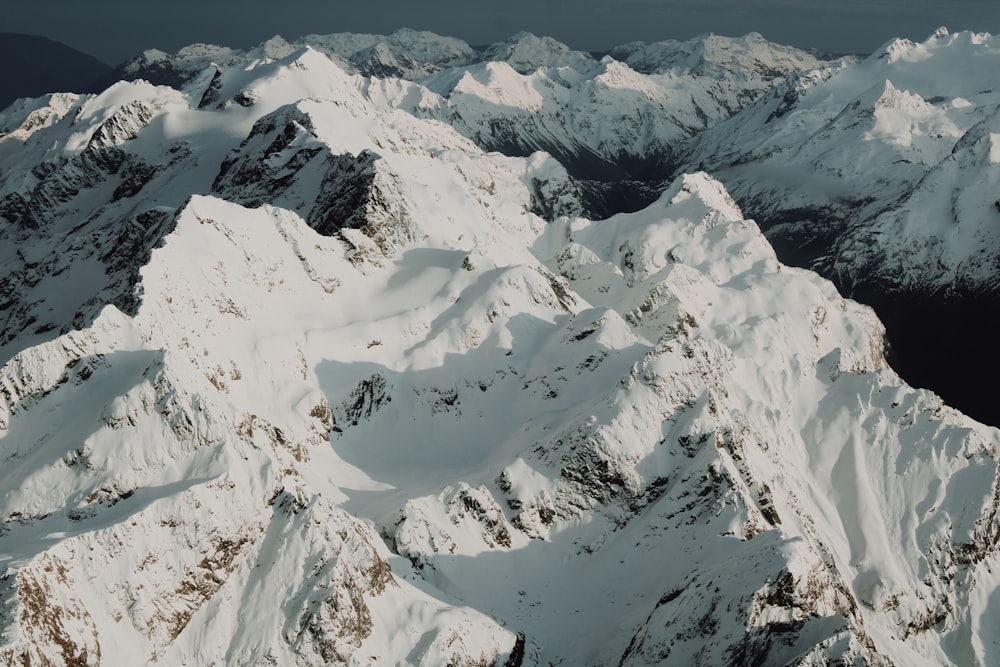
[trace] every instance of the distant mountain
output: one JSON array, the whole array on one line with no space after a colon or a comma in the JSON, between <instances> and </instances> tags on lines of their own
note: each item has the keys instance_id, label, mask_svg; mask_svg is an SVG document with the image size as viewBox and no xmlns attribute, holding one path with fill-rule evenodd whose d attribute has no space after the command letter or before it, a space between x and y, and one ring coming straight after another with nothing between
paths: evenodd
<instances>
[{"instance_id":1,"label":"distant mountain","mask_svg":"<svg viewBox=\"0 0 1000 667\"><path fill-rule=\"evenodd\" d=\"M592 186L593 212L611 214L616 200L632 210L655 199L649 188L630 179L661 182L671 172L675 147L760 98L787 76L827 64L804 50L769 43L757 33L737 38L706 34L685 41L635 42L612 49L612 57L599 58L549 38L521 32L504 41L477 49L458 39L404 28L389 35L343 33L305 36L289 42L277 36L245 51L209 44L190 45L172 54L150 49L120 66L104 82L142 79L155 84L184 87L204 77L202 106L228 103L211 89L212 71L240 64L283 58L306 46L321 52L349 73L372 78L364 84L368 94L410 114L447 123L485 149L523 157L541 149L553 155L576 177L603 182L630 181L629 186Z\"/></svg>"},{"instance_id":2,"label":"distant mountain","mask_svg":"<svg viewBox=\"0 0 1000 667\"><path fill-rule=\"evenodd\" d=\"M290 42L279 36L275 36L254 47L242 50L214 44L192 44L172 53L150 49L125 62L103 78L102 83L108 86L118 80L146 80L158 85L183 86L207 68L214 66L226 67L241 63L287 57L305 46L321 52L348 72L371 76L416 79L449 67L468 65L481 59L477 50L460 39L442 36L429 32L403 28L388 35L341 33L326 35L306 35Z\"/></svg>"},{"instance_id":3,"label":"distant mountain","mask_svg":"<svg viewBox=\"0 0 1000 667\"><path fill-rule=\"evenodd\" d=\"M24 97L35 97L52 92L88 92L95 81L112 71L111 67L91 56L71 48L63 44L43 37L13 33L0 33L0 65L5 73L0 80L0 110L6 107L15 100Z\"/></svg>"},{"instance_id":4,"label":"distant mountain","mask_svg":"<svg viewBox=\"0 0 1000 667\"><path fill-rule=\"evenodd\" d=\"M553 39L521 33L507 41L490 47L483 54L484 62L464 68L453 68L418 82L434 95L417 95L411 87L396 87L397 106L415 115L435 118L448 123L486 149L524 156L540 149L558 158L572 175L609 182L618 179L665 179L675 163L674 153L685 141L744 108L772 90L785 77L825 64L804 51L768 43L757 35L737 39L705 35L683 42L635 43L612 50L623 58L612 55L597 59L587 53L575 51ZM643 63L640 71L625 59L631 55Z\"/></svg>"}]
</instances>

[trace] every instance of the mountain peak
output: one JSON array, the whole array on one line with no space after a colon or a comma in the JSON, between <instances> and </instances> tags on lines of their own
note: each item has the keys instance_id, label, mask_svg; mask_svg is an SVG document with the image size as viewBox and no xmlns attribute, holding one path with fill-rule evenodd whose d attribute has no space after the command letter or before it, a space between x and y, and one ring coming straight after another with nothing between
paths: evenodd
<instances>
[{"instance_id":1,"label":"mountain peak","mask_svg":"<svg viewBox=\"0 0 1000 667\"><path fill-rule=\"evenodd\" d=\"M177 51L174 57L181 60L194 60L219 59L231 57L235 52L228 47L212 44L198 43L183 47ZM170 58L170 55L157 50L143 52L142 56L149 63L159 62Z\"/></svg>"},{"instance_id":2,"label":"mountain peak","mask_svg":"<svg viewBox=\"0 0 1000 667\"><path fill-rule=\"evenodd\" d=\"M275 35L249 51L252 57L258 57L266 59L273 59L284 58L294 51L296 47L279 35Z\"/></svg>"},{"instance_id":3,"label":"mountain peak","mask_svg":"<svg viewBox=\"0 0 1000 667\"><path fill-rule=\"evenodd\" d=\"M522 31L505 41L497 43L487 48L482 55L483 59L489 61L506 61L521 74L529 74L542 67L570 67L582 72L592 67L596 62L590 54L574 50L551 37L538 37L530 32Z\"/></svg>"},{"instance_id":4,"label":"mountain peak","mask_svg":"<svg viewBox=\"0 0 1000 667\"><path fill-rule=\"evenodd\" d=\"M636 42L612 48L611 55L643 73L655 73L677 68L705 76L719 76L738 77L744 74L751 74L771 80L785 77L793 73L819 66L822 62L814 56L802 50L769 42L760 33L751 33L742 37L734 38L707 33L685 41L667 40L650 44Z\"/></svg>"},{"instance_id":5,"label":"mountain peak","mask_svg":"<svg viewBox=\"0 0 1000 667\"><path fill-rule=\"evenodd\" d=\"M671 187L664 191L660 201L669 201L672 205L693 197L700 200L707 209L729 219L736 220L743 220L743 213L721 182L703 171L681 176Z\"/></svg>"}]
</instances>

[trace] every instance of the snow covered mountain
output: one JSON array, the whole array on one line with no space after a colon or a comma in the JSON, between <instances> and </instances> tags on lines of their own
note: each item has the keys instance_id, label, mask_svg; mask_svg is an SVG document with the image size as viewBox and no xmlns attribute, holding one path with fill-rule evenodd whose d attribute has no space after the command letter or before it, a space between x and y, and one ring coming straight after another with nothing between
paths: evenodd
<instances>
[{"instance_id":1,"label":"snow covered mountain","mask_svg":"<svg viewBox=\"0 0 1000 667\"><path fill-rule=\"evenodd\" d=\"M702 172L679 177L646 209L597 221L585 219L577 182L547 153L515 158L485 151L446 123L402 110L388 83L352 73L307 46L283 57L209 67L180 89L123 81L96 96L52 95L4 112L0 140L0 279L3 294L0 384L0 660L3 664L476 665L829 664L994 664L1000 657L996 636L1000 483L997 449L1000 433L947 408L934 394L909 388L884 362L884 330L870 309L840 297L829 281L783 264L719 182ZM606 60L593 65L605 75L619 66Z\"/></svg>"},{"instance_id":2,"label":"snow covered mountain","mask_svg":"<svg viewBox=\"0 0 1000 667\"><path fill-rule=\"evenodd\" d=\"M350 34L310 35L289 43L278 36L246 52L212 45L194 45L171 54L150 50L119 68L115 77L175 86L184 85L214 65L227 66L286 56L306 45L329 56L349 72L371 77L369 94L412 114L448 123L483 148L523 156L542 149L558 158L571 173L586 180L615 181L625 178L662 180L671 172L676 145L753 102L788 75L817 67L822 62L802 50L771 44L756 34L737 39L706 35L685 42L635 43L614 49L615 58L599 59L549 38L524 32L479 51L456 39L402 29L388 36Z\"/></svg>"},{"instance_id":3,"label":"snow covered mountain","mask_svg":"<svg viewBox=\"0 0 1000 667\"><path fill-rule=\"evenodd\" d=\"M997 191L1000 175L995 148L1000 100L991 72L1000 64L1000 43L995 37L967 32L952 34L942 28L921 44L897 39L861 62L845 61L795 76L743 112L699 135L689 148L681 170L705 168L723 181L743 208L759 222L785 262L813 268L836 282L841 290L874 306L888 327L897 369L912 382L931 387L978 418L1000 423L991 380L1000 372L993 332L1000 321L1000 208ZM927 353L943 340L955 341L943 353Z\"/></svg>"},{"instance_id":4,"label":"snow covered mountain","mask_svg":"<svg viewBox=\"0 0 1000 667\"><path fill-rule=\"evenodd\" d=\"M185 47L172 55L153 48L119 66L111 81L121 79L130 80L143 79L163 85L182 85L212 65L225 66L286 57L306 46L322 52L350 72L382 77L419 78L448 67L465 65L477 60L477 51L461 40L424 31L401 29L389 35L342 33L330 35L308 35L290 42L276 36L251 49L242 50L211 44L196 44Z\"/></svg>"},{"instance_id":5,"label":"snow covered mountain","mask_svg":"<svg viewBox=\"0 0 1000 667\"><path fill-rule=\"evenodd\" d=\"M815 67L821 63L806 52L770 44L754 35L739 40L708 35L685 42L667 42L650 45L636 43L618 48L623 58L604 57L599 60L550 39L522 33L508 41L488 48L479 64L444 71L421 80L422 90L392 82L372 81L385 88L388 102L421 117L435 118L449 124L483 148L522 156L541 149L558 158L575 177L605 181L624 179L662 179L672 170L676 146L756 100L787 75ZM629 66L629 57L642 64L642 73ZM747 67L740 69L727 66L736 62Z\"/></svg>"},{"instance_id":6,"label":"snow covered mountain","mask_svg":"<svg viewBox=\"0 0 1000 667\"><path fill-rule=\"evenodd\" d=\"M767 231L772 238L785 243L810 242L809 259L817 268L855 282L874 282L900 290L914 288L941 290L997 289L1000 231L998 224L996 152L991 143L1000 107L1000 93L995 92L991 64L1000 63L1000 42L988 35L969 33L950 34L942 28L922 44L896 40L860 63L844 62L795 77L743 113L698 137L687 162L704 166L724 180L737 198L761 219L785 223Z\"/></svg>"}]
</instances>

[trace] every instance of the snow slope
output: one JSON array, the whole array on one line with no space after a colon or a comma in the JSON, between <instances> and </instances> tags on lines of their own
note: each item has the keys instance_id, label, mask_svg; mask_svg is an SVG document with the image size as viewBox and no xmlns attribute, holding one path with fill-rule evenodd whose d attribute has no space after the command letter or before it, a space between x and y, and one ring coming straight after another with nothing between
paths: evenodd
<instances>
[{"instance_id":1,"label":"snow slope","mask_svg":"<svg viewBox=\"0 0 1000 667\"><path fill-rule=\"evenodd\" d=\"M323 53L351 72L383 77L418 78L447 67L465 65L476 60L478 52L461 40L428 32L402 28L389 35L342 33L327 35L308 35L289 42L278 35L253 48L242 50L211 44L188 45L172 55L152 48L119 66L116 72L117 78L132 79L142 78L165 84L183 84L211 65L231 66L244 61L264 60L287 57L306 45Z\"/></svg>"},{"instance_id":2,"label":"snow slope","mask_svg":"<svg viewBox=\"0 0 1000 667\"><path fill-rule=\"evenodd\" d=\"M342 34L305 36L290 43L278 36L246 52L212 45L194 45L171 54L150 50L122 66L117 76L177 86L186 84L215 65L228 67L287 56L306 45L327 55L348 71L371 77L369 95L416 115L448 123L483 148L524 156L541 149L559 158L572 173L586 179L663 178L671 167L674 146L748 105L790 74L818 66L822 62L801 50L771 44L756 34L737 39L706 35L685 42L633 43L613 50L614 57L599 59L552 39L523 32L479 52L457 39L402 29L388 36Z\"/></svg>"},{"instance_id":3,"label":"snow slope","mask_svg":"<svg viewBox=\"0 0 1000 667\"><path fill-rule=\"evenodd\" d=\"M1000 102L991 73L1000 53L996 37L968 32L952 34L942 28L921 44L896 39L863 61L842 63L797 76L742 113L698 137L684 162L710 170L726 183L738 200L769 224L769 238L790 246L810 244L800 259L847 283L877 283L882 289L932 291L996 290L1000 243L995 190L997 176L990 139Z\"/></svg>"},{"instance_id":4,"label":"snow slope","mask_svg":"<svg viewBox=\"0 0 1000 667\"><path fill-rule=\"evenodd\" d=\"M406 92L401 106L415 114L444 120L485 149L523 155L542 149L559 158L573 174L589 179L662 178L671 168L676 146L754 101L787 75L817 66L820 62L802 51L770 44L757 36L735 39L706 35L686 42L636 43L617 48L599 60L550 39L521 33L507 42L490 47L483 55L485 62L475 66L444 71L420 82L440 98Z\"/></svg>"},{"instance_id":5,"label":"snow slope","mask_svg":"<svg viewBox=\"0 0 1000 667\"><path fill-rule=\"evenodd\" d=\"M909 388L885 365L883 328L870 309L840 297L829 281L781 264L756 224L745 217L721 183L701 172L679 177L649 208L597 222L576 216L581 203L565 168L544 152L521 158L487 152L445 123L407 113L371 91L381 83L349 73L318 51L306 47L284 57L210 68L181 89L122 82L95 97L43 99L3 121L17 128L0 138L0 277L5 297L0 355L0 585L0 662L90 665L157 661L166 664L650 665L655 664L994 664L997 660L998 431L965 418L930 393Z\"/></svg>"}]
</instances>

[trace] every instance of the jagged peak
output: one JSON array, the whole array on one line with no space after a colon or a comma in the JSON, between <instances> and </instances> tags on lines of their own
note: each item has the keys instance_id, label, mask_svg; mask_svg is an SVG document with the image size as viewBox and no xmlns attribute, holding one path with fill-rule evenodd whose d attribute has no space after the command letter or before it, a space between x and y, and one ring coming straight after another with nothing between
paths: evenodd
<instances>
[{"instance_id":1,"label":"jagged peak","mask_svg":"<svg viewBox=\"0 0 1000 667\"><path fill-rule=\"evenodd\" d=\"M871 55L868 60L882 60L889 65L900 62L918 62L942 55L946 57L957 57L968 49L976 50L991 44L994 38L988 33L978 33L971 31L950 32L944 27L938 29L923 41L917 42L904 38L898 38L890 40Z\"/></svg>"},{"instance_id":2,"label":"jagged peak","mask_svg":"<svg viewBox=\"0 0 1000 667\"><path fill-rule=\"evenodd\" d=\"M307 45L296 48L286 56L272 61L261 61L249 69L237 66L222 75L225 82L215 94L219 98L233 101L242 106L249 107L263 100L267 106L272 108L310 98L360 100L357 76L346 71L342 65L315 48Z\"/></svg>"},{"instance_id":3,"label":"jagged peak","mask_svg":"<svg viewBox=\"0 0 1000 667\"><path fill-rule=\"evenodd\" d=\"M388 35L389 40L395 43L411 45L415 46L420 44L429 45L445 45L465 51L473 52L473 50L464 40L454 37L442 35L431 31L420 30L404 27L396 30Z\"/></svg>"},{"instance_id":4,"label":"jagged peak","mask_svg":"<svg viewBox=\"0 0 1000 667\"><path fill-rule=\"evenodd\" d=\"M86 137L79 137L77 141L70 140L68 147L72 149L82 148L87 142L92 131L86 128L101 124L116 116L124 120L123 116L138 112L143 115L150 111L172 105L188 107L188 100L181 92L166 86L157 86L143 80L136 81L118 81L103 92L83 102L80 112L74 119L75 124L81 126ZM140 124L149 122L148 118ZM139 112L140 107L146 111Z\"/></svg>"},{"instance_id":5,"label":"jagged peak","mask_svg":"<svg viewBox=\"0 0 1000 667\"><path fill-rule=\"evenodd\" d=\"M170 57L170 54L161 50L154 48L145 50L133 59L133 61L140 60L150 63L162 61Z\"/></svg>"},{"instance_id":6,"label":"jagged peak","mask_svg":"<svg viewBox=\"0 0 1000 667\"><path fill-rule=\"evenodd\" d=\"M519 88L530 76L517 70L511 63L504 61L485 61L463 69L454 84L453 89L457 91L466 91L471 88L480 91L485 87L494 87L498 93L507 91L504 84L518 83Z\"/></svg>"},{"instance_id":7,"label":"jagged peak","mask_svg":"<svg viewBox=\"0 0 1000 667\"><path fill-rule=\"evenodd\" d=\"M290 124L310 132L314 129L313 118L302 101L296 101L282 106L256 120L246 139L242 142L241 146L245 146L257 136L266 135L278 129L282 126Z\"/></svg>"},{"instance_id":8,"label":"jagged peak","mask_svg":"<svg viewBox=\"0 0 1000 667\"><path fill-rule=\"evenodd\" d=\"M135 100L118 108L115 112L99 125L92 135L86 147L95 149L110 148L135 138L138 134L149 122L153 116L155 110L139 100Z\"/></svg>"},{"instance_id":9,"label":"jagged peak","mask_svg":"<svg viewBox=\"0 0 1000 667\"><path fill-rule=\"evenodd\" d=\"M301 52L302 47L289 42L279 35L275 35L245 52L244 57L251 60L259 60L265 62L276 60L283 59Z\"/></svg>"},{"instance_id":10,"label":"jagged peak","mask_svg":"<svg viewBox=\"0 0 1000 667\"><path fill-rule=\"evenodd\" d=\"M897 88L890 79L886 79L881 86L877 85L872 89L872 93L878 93L881 87L881 92L878 96L873 105L876 108L898 108L907 107L913 109L925 109L930 107L920 95L909 91Z\"/></svg>"},{"instance_id":11,"label":"jagged peak","mask_svg":"<svg viewBox=\"0 0 1000 667\"><path fill-rule=\"evenodd\" d=\"M8 134L17 137L20 141L25 141L34 133L57 122L68 115L71 110L85 98L75 93L53 93L36 98L23 98L14 102L6 109L0 111L0 138Z\"/></svg>"},{"instance_id":12,"label":"jagged peak","mask_svg":"<svg viewBox=\"0 0 1000 667\"><path fill-rule=\"evenodd\" d=\"M896 87L890 79L887 78L876 83L862 93L845 107L845 112L853 115L870 116L884 110L907 110L921 115L933 110L932 104L930 105L918 94L905 90Z\"/></svg>"},{"instance_id":13,"label":"jagged peak","mask_svg":"<svg viewBox=\"0 0 1000 667\"><path fill-rule=\"evenodd\" d=\"M744 221L744 216L740 208L727 190L723 183L705 172L697 172L688 174L684 174L673 183L661 196L659 202L663 204L672 205L686 201L692 198L700 200L707 209L718 214L725 219L736 221Z\"/></svg>"},{"instance_id":14,"label":"jagged peak","mask_svg":"<svg viewBox=\"0 0 1000 667\"><path fill-rule=\"evenodd\" d=\"M297 45L309 44L366 75L384 76L388 75L414 79L423 77L448 67L467 65L477 60L477 52L464 41L456 38L441 36L431 32L408 29L400 29L387 35L351 33L336 33L325 35L307 35L294 41ZM388 69L383 63L390 54L395 61Z\"/></svg>"},{"instance_id":15,"label":"jagged peak","mask_svg":"<svg viewBox=\"0 0 1000 667\"><path fill-rule=\"evenodd\" d=\"M870 58L884 60L890 64L894 63L902 59L917 46L914 42L905 38L895 38L890 40L880 48L876 50Z\"/></svg>"},{"instance_id":16,"label":"jagged peak","mask_svg":"<svg viewBox=\"0 0 1000 667\"><path fill-rule=\"evenodd\" d=\"M544 42L553 46L557 45L568 50L569 47L552 38L544 36L540 37L529 31L523 30L516 33L507 39L496 44L512 44L527 43Z\"/></svg>"},{"instance_id":17,"label":"jagged peak","mask_svg":"<svg viewBox=\"0 0 1000 667\"><path fill-rule=\"evenodd\" d=\"M507 40L492 45L485 50L481 57L486 60L509 62L519 73L528 74L542 67L559 67L566 66L582 69L590 67L596 62L590 54L574 50L565 44L551 37L539 37L527 31L521 31Z\"/></svg>"},{"instance_id":18,"label":"jagged peak","mask_svg":"<svg viewBox=\"0 0 1000 667\"><path fill-rule=\"evenodd\" d=\"M431 31L419 30L407 27L401 27L391 32L390 36L397 39L417 39L422 40L429 39L433 40L446 39L450 40L456 38L444 37Z\"/></svg>"},{"instance_id":19,"label":"jagged peak","mask_svg":"<svg viewBox=\"0 0 1000 667\"><path fill-rule=\"evenodd\" d=\"M181 47L173 56L180 59L201 59L210 58L214 59L222 57L230 56L235 52L232 48L220 45L205 43L197 43ZM167 53L159 52L166 58L170 57Z\"/></svg>"},{"instance_id":20,"label":"jagged peak","mask_svg":"<svg viewBox=\"0 0 1000 667\"><path fill-rule=\"evenodd\" d=\"M278 59L283 66L300 65L308 70L310 67L327 68L332 65L336 69L343 71L338 64L321 51L310 45L305 45L296 47L288 54Z\"/></svg>"},{"instance_id":21,"label":"jagged peak","mask_svg":"<svg viewBox=\"0 0 1000 667\"><path fill-rule=\"evenodd\" d=\"M596 76L594 80L612 88L630 88L641 89L648 86L647 79L641 74L631 67L628 63L619 61L610 56L605 56L600 62L602 72Z\"/></svg>"},{"instance_id":22,"label":"jagged peak","mask_svg":"<svg viewBox=\"0 0 1000 667\"><path fill-rule=\"evenodd\" d=\"M947 44L962 42L974 45L982 44L987 41L991 40L993 36L988 32L978 32L970 30L962 30L955 32L950 31L947 27L941 26L935 30L924 40L920 43L928 46L943 42Z\"/></svg>"}]
</instances>

